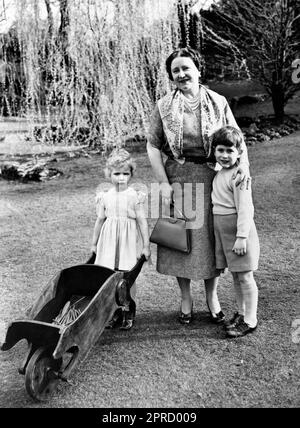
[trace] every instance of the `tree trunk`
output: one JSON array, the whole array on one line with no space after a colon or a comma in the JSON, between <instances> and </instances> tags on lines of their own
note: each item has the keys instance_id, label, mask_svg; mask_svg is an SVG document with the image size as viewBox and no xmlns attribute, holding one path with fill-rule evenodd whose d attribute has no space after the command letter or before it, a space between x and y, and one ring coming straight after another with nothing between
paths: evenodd
<instances>
[{"instance_id":1,"label":"tree trunk","mask_svg":"<svg viewBox=\"0 0 300 428\"><path fill-rule=\"evenodd\" d=\"M60 0L60 9L61 21L59 29L59 32L60 46L62 50L65 65L69 70L71 63L70 58L68 53L69 37L69 28L70 22L69 11L69 7L68 0Z\"/></svg>"},{"instance_id":2,"label":"tree trunk","mask_svg":"<svg viewBox=\"0 0 300 428\"><path fill-rule=\"evenodd\" d=\"M54 25L54 20L53 13L51 7L50 0L45 0L46 7L47 11L48 18L49 32L49 37L51 41L53 37Z\"/></svg>"},{"instance_id":3,"label":"tree trunk","mask_svg":"<svg viewBox=\"0 0 300 428\"><path fill-rule=\"evenodd\" d=\"M276 122L278 123L282 123L284 118L284 110L285 104L284 95L284 91L282 83L273 83L271 87L272 101L273 106L275 115Z\"/></svg>"}]
</instances>

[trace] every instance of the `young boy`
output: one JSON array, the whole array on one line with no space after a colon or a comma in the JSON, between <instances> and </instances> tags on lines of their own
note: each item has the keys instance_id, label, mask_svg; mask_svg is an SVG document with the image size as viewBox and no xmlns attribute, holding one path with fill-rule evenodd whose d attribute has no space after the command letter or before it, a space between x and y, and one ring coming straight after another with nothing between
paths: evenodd
<instances>
[{"instance_id":1,"label":"young boy","mask_svg":"<svg viewBox=\"0 0 300 428\"><path fill-rule=\"evenodd\" d=\"M225 323L226 335L232 338L241 337L254 331L257 326L257 313L258 291L253 272L258 269L259 249L259 243L256 229L253 218L254 212L251 191L251 180L236 187L236 180L232 178L237 169L238 162L242 152L241 147L243 136L239 130L230 126L226 126L214 133L212 140L212 153L222 168L215 177L213 183L212 198L214 222L216 265L219 270L228 267L233 277L235 292L238 310L230 321Z\"/></svg>"}]
</instances>

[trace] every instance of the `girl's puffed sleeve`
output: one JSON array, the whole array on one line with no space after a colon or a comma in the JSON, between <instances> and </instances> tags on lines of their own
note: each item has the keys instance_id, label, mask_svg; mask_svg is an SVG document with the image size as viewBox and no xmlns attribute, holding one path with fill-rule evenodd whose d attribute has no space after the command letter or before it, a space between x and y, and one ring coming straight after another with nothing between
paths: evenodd
<instances>
[{"instance_id":1,"label":"girl's puffed sleeve","mask_svg":"<svg viewBox=\"0 0 300 428\"><path fill-rule=\"evenodd\" d=\"M96 195L95 199L96 205L96 211L97 217L104 218L105 218L105 211L104 196L104 192L98 192Z\"/></svg>"}]
</instances>

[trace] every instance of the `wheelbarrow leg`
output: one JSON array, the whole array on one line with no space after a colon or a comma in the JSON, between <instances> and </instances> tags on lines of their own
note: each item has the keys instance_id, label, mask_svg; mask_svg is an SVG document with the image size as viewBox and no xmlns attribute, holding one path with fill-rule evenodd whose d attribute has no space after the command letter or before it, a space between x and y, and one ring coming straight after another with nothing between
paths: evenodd
<instances>
[{"instance_id":1,"label":"wheelbarrow leg","mask_svg":"<svg viewBox=\"0 0 300 428\"><path fill-rule=\"evenodd\" d=\"M34 352L33 344L31 343L29 343L28 346L28 350L26 355L22 363L18 369L18 373L22 375L25 375L27 365Z\"/></svg>"},{"instance_id":2,"label":"wheelbarrow leg","mask_svg":"<svg viewBox=\"0 0 300 428\"><path fill-rule=\"evenodd\" d=\"M136 304L135 302L131 297L129 305L129 310L130 312L133 316L135 319L136 313Z\"/></svg>"}]
</instances>

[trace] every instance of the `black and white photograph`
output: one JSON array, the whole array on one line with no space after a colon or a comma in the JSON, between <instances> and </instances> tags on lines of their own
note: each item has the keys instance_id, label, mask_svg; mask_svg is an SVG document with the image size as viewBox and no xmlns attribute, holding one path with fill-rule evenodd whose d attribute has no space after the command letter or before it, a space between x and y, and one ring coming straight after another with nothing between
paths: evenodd
<instances>
[{"instance_id":1,"label":"black and white photograph","mask_svg":"<svg viewBox=\"0 0 300 428\"><path fill-rule=\"evenodd\" d=\"M300 98L300 0L0 0L0 408L97 409L92 423L133 425L155 423L194 425L203 423L203 408L298 408L300 404L299 194Z\"/></svg>"}]
</instances>

